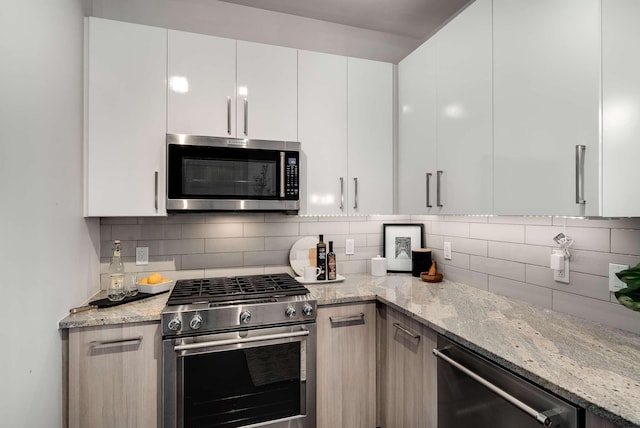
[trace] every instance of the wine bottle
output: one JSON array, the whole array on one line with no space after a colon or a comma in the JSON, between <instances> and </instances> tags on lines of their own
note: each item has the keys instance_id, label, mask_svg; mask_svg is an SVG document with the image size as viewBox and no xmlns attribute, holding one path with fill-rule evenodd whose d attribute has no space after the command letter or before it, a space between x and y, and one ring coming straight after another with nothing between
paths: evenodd
<instances>
[{"instance_id":1,"label":"wine bottle","mask_svg":"<svg viewBox=\"0 0 640 428\"><path fill-rule=\"evenodd\" d=\"M317 267L320 268L320 272L316 279L321 280L327 280L327 261L326 257L327 255L327 251L326 245L323 241L323 236L321 233L319 236L319 241L316 247Z\"/></svg>"},{"instance_id":2,"label":"wine bottle","mask_svg":"<svg viewBox=\"0 0 640 428\"><path fill-rule=\"evenodd\" d=\"M124 265L121 258L121 251L120 246L121 244L119 240L114 240L113 255L108 269L109 275L109 284L107 290L107 296L110 301L120 301L124 299L126 291L124 285L124 271L125 273Z\"/></svg>"},{"instance_id":3,"label":"wine bottle","mask_svg":"<svg viewBox=\"0 0 640 428\"><path fill-rule=\"evenodd\" d=\"M333 241L329 241L329 251L327 254L327 280L334 280L337 278L336 261L336 255L333 249Z\"/></svg>"}]
</instances>

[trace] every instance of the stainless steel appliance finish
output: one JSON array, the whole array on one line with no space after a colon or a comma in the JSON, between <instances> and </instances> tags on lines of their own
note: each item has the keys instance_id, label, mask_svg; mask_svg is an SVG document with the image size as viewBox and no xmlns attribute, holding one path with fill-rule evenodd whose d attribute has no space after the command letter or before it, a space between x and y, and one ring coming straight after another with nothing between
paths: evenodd
<instances>
[{"instance_id":1,"label":"stainless steel appliance finish","mask_svg":"<svg viewBox=\"0 0 640 428\"><path fill-rule=\"evenodd\" d=\"M432 351L438 358L437 366L438 390L438 428L513 428L533 428L543 426L571 428L579 428L584 426L584 415L582 409L554 395L441 336L438 336L438 348Z\"/></svg>"},{"instance_id":2,"label":"stainless steel appliance finish","mask_svg":"<svg viewBox=\"0 0 640 428\"><path fill-rule=\"evenodd\" d=\"M163 427L231 427L314 428L316 423L315 371L316 359L316 302L305 287L287 274L273 274L223 278L211 278L177 281L161 316L163 335Z\"/></svg>"},{"instance_id":3,"label":"stainless steel appliance finish","mask_svg":"<svg viewBox=\"0 0 640 428\"><path fill-rule=\"evenodd\" d=\"M167 134L167 199L166 206L168 211L272 211L295 212L300 209L300 142L258 140L200 136L181 134Z\"/></svg>"}]
</instances>

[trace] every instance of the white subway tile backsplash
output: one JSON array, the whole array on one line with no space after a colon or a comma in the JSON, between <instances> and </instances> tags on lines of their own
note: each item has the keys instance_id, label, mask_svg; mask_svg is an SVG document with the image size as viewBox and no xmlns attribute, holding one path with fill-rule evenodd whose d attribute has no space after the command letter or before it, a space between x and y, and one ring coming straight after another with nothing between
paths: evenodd
<instances>
[{"instance_id":1,"label":"white subway tile backsplash","mask_svg":"<svg viewBox=\"0 0 640 428\"><path fill-rule=\"evenodd\" d=\"M611 229L611 253L618 253L636 255L640 255L640 230Z\"/></svg>"},{"instance_id":2,"label":"white subway tile backsplash","mask_svg":"<svg viewBox=\"0 0 640 428\"><path fill-rule=\"evenodd\" d=\"M586 250L608 252L610 247L610 229L602 228L569 227L565 228L560 226L536 226L526 225L526 243L532 245L552 246L558 247L553 238L560 233L567 235L574 240L572 248Z\"/></svg>"},{"instance_id":3,"label":"white subway tile backsplash","mask_svg":"<svg viewBox=\"0 0 640 428\"><path fill-rule=\"evenodd\" d=\"M115 225L111 226L112 239L128 240L171 239L181 239L181 225L177 224L171 225Z\"/></svg>"},{"instance_id":4,"label":"white subway tile backsplash","mask_svg":"<svg viewBox=\"0 0 640 428\"><path fill-rule=\"evenodd\" d=\"M469 233L470 227L469 223L445 222L431 222L431 229L430 233L434 235L440 235L455 236L469 238Z\"/></svg>"},{"instance_id":5,"label":"white subway tile backsplash","mask_svg":"<svg viewBox=\"0 0 640 428\"><path fill-rule=\"evenodd\" d=\"M130 272L160 272L173 279L285 272L293 273L289 265L289 249L299 239L306 236L316 237L321 233L325 235L325 242L333 240L340 274L369 272L371 257L383 253L382 224L387 223L424 224L427 247L433 249L433 256L446 279L489 290L540 305L629 330L638 329L638 315L619 305L608 291L607 279L609 262L633 265L640 263L640 218L622 219L588 219L555 217L403 215L372 216L299 216L276 213L177 213L164 217L142 218L102 218L100 230L101 280L106 286L113 239L121 239L125 269ZM549 267L549 256L555 244L552 237L562 231L575 240L570 263L570 284L556 283ZM135 266L135 246L149 246L149 266ZM442 251L444 241L452 242L452 261L444 261ZM344 255L345 239L355 239L355 255Z\"/></svg>"},{"instance_id":6,"label":"white subway tile backsplash","mask_svg":"<svg viewBox=\"0 0 640 428\"><path fill-rule=\"evenodd\" d=\"M551 309L552 307L552 290L547 288L499 277L489 275L489 291L517 299L522 300L535 305Z\"/></svg>"},{"instance_id":7,"label":"white subway tile backsplash","mask_svg":"<svg viewBox=\"0 0 640 428\"><path fill-rule=\"evenodd\" d=\"M304 235L317 236L320 234L326 235L330 233L335 234L347 234L351 233L350 231L349 222L328 222L321 221L313 223L300 223L300 235Z\"/></svg>"},{"instance_id":8,"label":"white subway tile backsplash","mask_svg":"<svg viewBox=\"0 0 640 428\"><path fill-rule=\"evenodd\" d=\"M524 225L498 224L470 224L470 237L476 239L481 239L495 241L499 241L519 243L524 243L525 229Z\"/></svg>"},{"instance_id":9,"label":"white subway tile backsplash","mask_svg":"<svg viewBox=\"0 0 640 428\"><path fill-rule=\"evenodd\" d=\"M286 222L288 223L244 223L244 237L254 237L263 236L267 237L282 236L295 236L299 235L299 223Z\"/></svg>"},{"instance_id":10,"label":"white subway tile backsplash","mask_svg":"<svg viewBox=\"0 0 640 428\"><path fill-rule=\"evenodd\" d=\"M550 263L550 255L552 251L550 247L537 246L502 242L489 241L488 246L488 256L492 258L532 264L543 266L548 266Z\"/></svg>"},{"instance_id":11,"label":"white subway tile backsplash","mask_svg":"<svg viewBox=\"0 0 640 428\"><path fill-rule=\"evenodd\" d=\"M525 264L514 262L478 256L470 256L470 269L477 272L486 273L490 275L521 281L525 281Z\"/></svg>"},{"instance_id":12,"label":"white subway tile backsplash","mask_svg":"<svg viewBox=\"0 0 640 428\"><path fill-rule=\"evenodd\" d=\"M551 268L531 265L527 265L526 270L526 283L538 285L558 290L565 292L577 294L601 300L610 301L610 293L608 290L608 278L606 277L576 272L569 272L570 283L566 283L558 282L553 279L554 273Z\"/></svg>"},{"instance_id":13,"label":"white subway tile backsplash","mask_svg":"<svg viewBox=\"0 0 640 428\"><path fill-rule=\"evenodd\" d=\"M553 295L553 309L559 311L604 324L635 333L640 335L640 312L630 310L617 303L606 302L599 300L559 291L554 290Z\"/></svg>"},{"instance_id":14,"label":"white subway tile backsplash","mask_svg":"<svg viewBox=\"0 0 640 428\"><path fill-rule=\"evenodd\" d=\"M280 265L284 265L289 263L289 251L260 251L256 252L244 252L244 266L253 266Z\"/></svg>"},{"instance_id":15,"label":"white subway tile backsplash","mask_svg":"<svg viewBox=\"0 0 640 428\"><path fill-rule=\"evenodd\" d=\"M182 239L197 238L213 238L236 237L243 237L243 223L208 223L204 224L182 224Z\"/></svg>"},{"instance_id":16,"label":"white subway tile backsplash","mask_svg":"<svg viewBox=\"0 0 640 428\"><path fill-rule=\"evenodd\" d=\"M265 238L259 237L255 238L210 238L205 240L205 253L228 252L259 251L265 250Z\"/></svg>"},{"instance_id":17,"label":"white subway tile backsplash","mask_svg":"<svg viewBox=\"0 0 640 428\"><path fill-rule=\"evenodd\" d=\"M243 260L243 253L210 253L206 254L203 253L199 254L190 254L182 256L182 269L196 269L219 268L228 268L242 266L244 265Z\"/></svg>"}]
</instances>

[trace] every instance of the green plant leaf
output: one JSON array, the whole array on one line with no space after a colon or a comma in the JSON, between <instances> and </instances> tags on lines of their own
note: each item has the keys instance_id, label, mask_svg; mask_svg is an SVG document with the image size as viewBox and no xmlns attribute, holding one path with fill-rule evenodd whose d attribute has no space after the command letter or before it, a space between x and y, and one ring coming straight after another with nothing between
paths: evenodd
<instances>
[{"instance_id":1,"label":"green plant leaf","mask_svg":"<svg viewBox=\"0 0 640 428\"><path fill-rule=\"evenodd\" d=\"M632 310L636 311L640 311L640 289L634 288L625 288L615 292L616 298L622 305Z\"/></svg>"},{"instance_id":2,"label":"green plant leaf","mask_svg":"<svg viewBox=\"0 0 640 428\"><path fill-rule=\"evenodd\" d=\"M632 268L620 271L616 273L616 276L630 288L640 288L640 263Z\"/></svg>"}]
</instances>

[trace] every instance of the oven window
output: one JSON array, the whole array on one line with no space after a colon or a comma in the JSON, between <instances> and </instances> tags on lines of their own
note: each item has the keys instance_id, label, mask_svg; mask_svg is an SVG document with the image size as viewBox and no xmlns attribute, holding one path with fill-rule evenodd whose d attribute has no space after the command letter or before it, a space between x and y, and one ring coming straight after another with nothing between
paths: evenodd
<instances>
[{"instance_id":1,"label":"oven window","mask_svg":"<svg viewBox=\"0 0 640 428\"><path fill-rule=\"evenodd\" d=\"M301 411L301 342L290 343L196 355L184 357L184 427L238 427L255 423L298 415Z\"/></svg>"},{"instance_id":2,"label":"oven window","mask_svg":"<svg viewBox=\"0 0 640 428\"><path fill-rule=\"evenodd\" d=\"M275 197L277 187L277 165L275 160L256 160L252 159L244 160L188 158L184 157L182 168L183 175L182 186L182 194L197 196L244 196Z\"/></svg>"}]
</instances>

